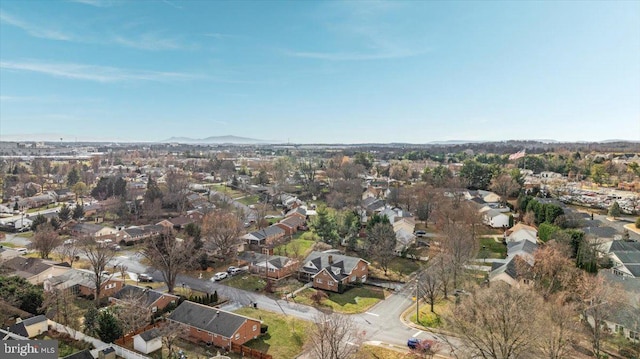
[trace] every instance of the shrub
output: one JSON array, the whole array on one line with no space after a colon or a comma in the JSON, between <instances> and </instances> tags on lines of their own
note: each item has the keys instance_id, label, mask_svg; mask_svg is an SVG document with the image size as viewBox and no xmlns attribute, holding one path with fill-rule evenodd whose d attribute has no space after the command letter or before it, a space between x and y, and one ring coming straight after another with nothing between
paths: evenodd
<instances>
[{"instance_id":1,"label":"shrub","mask_svg":"<svg viewBox=\"0 0 640 359\"><path fill-rule=\"evenodd\" d=\"M635 223L635 227L639 229L640 229L640 217L638 217Z\"/></svg>"}]
</instances>

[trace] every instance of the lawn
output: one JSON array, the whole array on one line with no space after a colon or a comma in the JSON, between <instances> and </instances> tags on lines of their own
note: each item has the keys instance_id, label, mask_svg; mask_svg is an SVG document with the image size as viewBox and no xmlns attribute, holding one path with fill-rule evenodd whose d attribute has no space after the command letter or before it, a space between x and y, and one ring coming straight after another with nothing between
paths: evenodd
<instances>
[{"instance_id":1,"label":"lawn","mask_svg":"<svg viewBox=\"0 0 640 359\"><path fill-rule=\"evenodd\" d=\"M410 355L405 351L401 351L382 347L376 345L364 344L358 352L357 358L362 359L402 359L411 358L414 357Z\"/></svg>"},{"instance_id":2,"label":"lawn","mask_svg":"<svg viewBox=\"0 0 640 359\"><path fill-rule=\"evenodd\" d=\"M0 246L10 248L15 248L17 247L14 243L6 242L0 242Z\"/></svg>"},{"instance_id":3,"label":"lawn","mask_svg":"<svg viewBox=\"0 0 640 359\"><path fill-rule=\"evenodd\" d=\"M303 350L303 346L307 340L312 323L307 321L302 320L267 311L245 307L235 311L236 313L261 320L268 326L268 330L266 334L244 344L254 349L259 350L280 359L296 358Z\"/></svg>"},{"instance_id":4,"label":"lawn","mask_svg":"<svg viewBox=\"0 0 640 359\"><path fill-rule=\"evenodd\" d=\"M285 244L280 245L274 248L274 254L278 255L289 256L297 256L303 258L307 256L312 250L314 245L316 242L312 240L308 239L304 239L300 236L296 238Z\"/></svg>"},{"instance_id":5,"label":"lawn","mask_svg":"<svg viewBox=\"0 0 640 359\"><path fill-rule=\"evenodd\" d=\"M405 281L409 275L421 268L421 263L422 262L406 258L394 257L388 267L388 272L386 277L383 270L377 266L375 262L369 267L370 276L374 278L378 278L388 280Z\"/></svg>"},{"instance_id":6,"label":"lawn","mask_svg":"<svg viewBox=\"0 0 640 359\"><path fill-rule=\"evenodd\" d=\"M441 300L437 302L434 308L435 313L431 312L430 307L428 303L421 302L419 307L420 315L420 319L419 323L416 319L415 307L410 317L410 321L416 324L421 325L427 328L437 328L443 325L443 322L441 316L445 313L449 313L451 304L453 306L453 302L446 300ZM454 298L452 297L449 299L454 300Z\"/></svg>"},{"instance_id":7,"label":"lawn","mask_svg":"<svg viewBox=\"0 0 640 359\"><path fill-rule=\"evenodd\" d=\"M500 242L495 241L493 237L481 237L480 240L480 249L477 258L496 258L501 259L506 258L507 252L507 247Z\"/></svg>"},{"instance_id":8,"label":"lawn","mask_svg":"<svg viewBox=\"0 0 640 359\"><path fill-rule=\"evenodd\" d=\"M329 296L321 301L321 306L332 308L336 312L350 314L360 313L364 312L385 298L385 293L381 288L365 286L351 288L341 294L326 292ZM315 289L306 289L294 297L296 302L303 304L315 306L312 295L317 292Z\"/></svg>"},{"instance_id":9,"label":"lawn","mask_svg":"<svg viewBox=\"0 0 640 359\"><path fill-rule=\"evenodd\" d=\"M261 292L264 288L266 283L264 278L254 275L246 273L244 273L225 279L221 282L225 285L245 290L252 291L256 291L257 288Z\"/></svg>"},{"instance_id":10,"label":"lawn","mask_svg":"<svg viewBox=\"0 0 640 359\"><path fill-rule=\"evenodd\" d=\"M247 196L243 196L243 197L237 199L237 201L246 205L250 205L258 203L260 199L258 195L251 195Z\"/></svg>"}]
</instances>

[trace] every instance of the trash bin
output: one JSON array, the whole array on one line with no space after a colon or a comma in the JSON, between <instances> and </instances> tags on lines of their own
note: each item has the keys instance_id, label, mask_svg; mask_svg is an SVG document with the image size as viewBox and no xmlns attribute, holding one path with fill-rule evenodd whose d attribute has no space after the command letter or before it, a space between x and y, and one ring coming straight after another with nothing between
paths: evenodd
<instances>
[{"instance_id":1,"label":"trash bin","mask_svg":"<svg viewBox=\"0 0 640 359\"><path fill-rule=\"evenodd\" d=\"M253 305L254 309L257 309L257 302L253 302Z\"/></svg>"}]
</instances>

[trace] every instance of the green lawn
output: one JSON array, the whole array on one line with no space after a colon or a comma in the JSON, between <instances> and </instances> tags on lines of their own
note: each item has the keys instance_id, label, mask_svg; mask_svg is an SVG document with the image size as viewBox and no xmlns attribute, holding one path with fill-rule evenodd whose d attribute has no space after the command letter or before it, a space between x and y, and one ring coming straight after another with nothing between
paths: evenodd
<instances>
[{"instance_id":1,"label":"green lawn","mask_svg":"<svg viewBox=\"0 0 640 359\"><path fill-rule=\"evenodd\" d=\"M480 238L480 249L477 258L497 258L501 259L506 258L507 252L507 247L500 242L496 242L493 238L486 237L482 237L484 238ZM486 248L483 250L483 246Z\"/></svg>"},{"instance_id":2,"label":"green lawn","mask_svg":"<svg viewBox=\"0 0 640 359\"><path fill-rule=\"evenodd\" d=\"M237 201L246 205L248 205L257 204L259 201L259 196L257 195L248 195L250 196L245 196L241 198L237 199Z\"/></svg>"},{"instance_id":3,"label":"green lawn","mask_svg":"<svg viewBox=\"0 0 640 359\"><path fill-rule=\"evenodd\" d=\"M442 315L450 311L450 307L453 303L447 300L441 300L435 304L434 309L435 313L431 311L429 303L421 302L419 309L420 315L419 322L416 316L415 306L413 312L410 316L410 321L416 324L421 325L427 328L434 328L441 327L443 324ZM453 300L453 297L450 298Z\"/></svg>"},{"instance_id":4,"label":"green lawn","mask_svg":"<svg viewBox=\"0 0 640 359\"><path fill-rule=\"evenodd\" d=\"M421 263L422 262L406 258L394 257L388 267L388 271L386 277L384 272L374 261L369 268L370 274L371 277L385 279L390 280L405 281L409 275L421 268Z\"/></svg>"},{"instance_id":5,"label":"green lawn","mask_svg":"<svg viewBox=\"0 0 640 359\"><path fill-rule=\"evenodd\" d=\"M250 291L254 291L257 289L261 292L264 288L266 283L264 278L254 275L246 273L242 273L242 274L234 276L230 278L225 279L221 282L225 285L233 287Z\"/></svg>"},{"instance_id":6,"label":"green lawn","mask_svg":"<svg viewBox=\"0 0 640 359\"><path fill-rule=\"evenodd\" d=\"M275 358L283 359L296 358L303 350L303 346L307 340L312 323L264 310L244 307L237 310L235 312L242 315L261 320L268 326L268 330L266 334L244 344L247 346L271 355Z\"/></svg>"},{"instance_id":7,"label":"green lawn","mask_svg":"<svg viewBox=\"0 0 640 359\"><path fill-rule=\"evenodd\" d=\"M360 313L364 312L385 298L383 289L367 286L361 286L348 289L343 294L326 292L329 296L321 302L321 306L330 307L336 312L348 314ZM311 305L316 305L310 297L317 291L314 289L308 289L301 292L295 297L295 301L302 304Z\"/></svg>"},{"instance_id":8,"label":"green lawn","mask_svg":"<svg viewBox=\"0 0 640 359\"><path fill-rule=\"evenodd\" d=\"M299 232L295 234L299 238L295 238L289 242L285 244L275 247L274 254L278 255L289 256L296 256L303 258L307 256L312 250L313 246L316 242L312 240L307 239L303 239L301 233L303 232Z\"/></svg>"},{"instance_id":9,"label":"green lawn","mask_svg":"<svg viewBox=\"0 0 640 359\"><path fill-rule=\"evenodd\" d=\"M15 248L17 247L14 243L6 242L0 242L0 246L5 247L11 248Z\"/></svg>"}]
</instances>

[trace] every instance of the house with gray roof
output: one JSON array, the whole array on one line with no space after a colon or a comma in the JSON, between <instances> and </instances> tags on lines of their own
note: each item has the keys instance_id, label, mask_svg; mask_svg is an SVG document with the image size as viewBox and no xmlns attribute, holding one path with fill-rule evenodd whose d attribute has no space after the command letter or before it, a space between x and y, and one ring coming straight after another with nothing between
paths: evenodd
<instances>
[{"instance_id":1,"label":"house with gray roof","mask_svg":"<svg viewBox=\"0 0 640 359\"><path fill-rule=\"evenodd\" d=\"M96 293L96 279L95 275L92 271L72 268L63 274L46 279L43 284L45 292L57 289L69 291L75 295L87 297L95 297ZM124 280L117 278L112 275L102 277L100 297L108 297L118 292L124 285Z\"/></svg>"},{"instance_id":2,"label":"house with gray roof","mask_svg":"<svg viewBox=\"0 0 640 359\"><path fill-rule=\"evenodd\" d=\"M519 271L521 271L523 266L533 266L534 262L534 254L538 247L537 244L525 239L517 242L509 242L507 245L507 258L501 261L496 261L492 263L492 268L489 277L489 282L502 281L512 286L516 286L520 284L519 277ZM528 284L525 280L524 284Z\"/></svg>"},{"instance_id":3,"label":"house with gray roof","mask_svg":"<svg viewBox=\"0 0 640 359\"><path fill-rule=\"evenodd\" d=\"M65 263L58 263L51 261L38 258L26 258L21 256L17 256L2 262L1 271L7 275L14 275L25 279L32 284L36 285L40 285L49 277L60 275L70 270L69 266Z\"/></svg>"},{"instance_id":4,"label":"house with gray roof","mask_svg":"<svg viewBox=\"0 0 640 359\"><path fill-rule=\"evenodd\" d=\"M267 227L247 234L242 237L249 245L270 245L275 241L282 238L286 235L286 231L276 225L272 225Z\"/></svg>"},{"instance_id":5,"label":"house with gray roof","mask_svg":"<svg viewBox=\"0 0 640 359\"><path fill-rule=\"evenodd\" d=\"M131 285L125 285L124 287L110 297L109 300L111 303L116 305L122 301L133 300L137 301L148 308L150 312L154 313L160 310L161 311L171 304L177 304L179 300L178 296L172 294L160 292L149 288Z\"/></svg>"},{"instance_id":6,"label":"house with gray roof","mask_svg":"<svg viewBox=\"0 0 640 359\"><path fill-rule=\"evenodd\" d=\"M343 292L349 284L367 281L369 263L361 258L332 253L313 251L307 256L298 272L299 279L313 282L314 288L337 292Z\"/></svg>"},{"instance_id":7,"label":"house with gray roof","mask_svg":"<svg viewBox=\"0 0 640 359\"><path fill-rule=\"evenodd\" d=\"M628 242L620 240L613 240L610 244L608 255L613 263L613 270L614 274L625 277L640 278L640 242Z\"/></svg>"},{"instance_id":8,"label":"house with gray roof","mask_svg":"<svg viewBox=\"0 0 640 359\"><path fill-rule=\"evenodd\" d=\"M232 343L241 345L250 340L257 338L261 332L261 321L256 319L200 304L188 301L184 301L174 310L168 318L169 321L182 324L188 328L188 335L185 339L198 343L203 343L212 344L218 347L226 348L230 348Z\"/></svg>"},{"instance_id":9,"label":"house with gray roof","mask_svg":"<svg viewBox=\"0 0 640 359\"><path fill-rule=\"evenodd\" d=\"M138 334L133 337L133 345L134 349L144 354L148 354L153 352L162 348L162 336L160 331L156 328L153 328Z\"/></svg>"},{"instance_id":10,"label":"house with gray roof","mask_svg":"<svg viewBox=\"0 0 640 359\"><path fill-rule=\"evenodd\" d=\"M272 280L277 280L288 277L296 272L298 268L299 262L298 260L284 256L273 255L262 253L258 253L251 251L245 251L238 258L238 266L247 266L250 272Z\"/></svg>"},{"instance_id":11,"label":"house with gray roof","mask_svg":"<svg viewBox=\"0 0 640 359\"><path fill-rule=\"evenodd\" d=\"M38 315L30 318L18 321L13 325L8 328L8 331L21 336L29 338L32 338L45 332L48 330L48 322L47 318L43 315Z\"/></svg>"}]
</instances>

